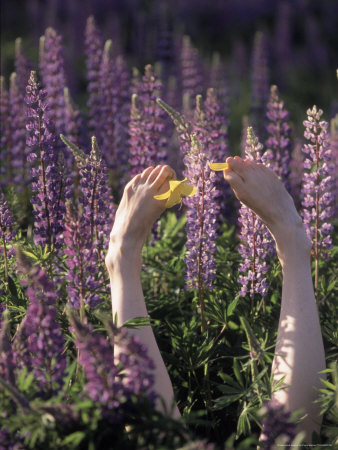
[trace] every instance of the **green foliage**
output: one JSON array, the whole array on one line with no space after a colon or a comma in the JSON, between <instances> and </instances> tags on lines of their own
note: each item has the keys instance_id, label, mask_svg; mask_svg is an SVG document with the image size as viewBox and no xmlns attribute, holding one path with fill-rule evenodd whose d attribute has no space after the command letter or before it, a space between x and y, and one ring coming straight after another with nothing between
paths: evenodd
<instances>
[{"instance_id":1,"label":"green foliage","mask_svg":"<svg viewBox=\"0 0 338 450\"><path fill-rule=\"evenodd\" d=\"M261 420L260 411L262 406L271 396L272 391L281 388L283 379L273 388L270 373L279 314L281 285L281 269L276 261L270 273L271 294L264 302L257 296L252 309L249 298L239 298L237 241L235 227L223 225L217 243L216 259L218 267L215 289L206 294L206 310L207 332L202 334L197 300L193 291L185 289L184 273L185 213L179 209L177 214L168 210L159 221L157 227L157 239L150 238L143 250L143 263L142 282L150 317L137 318L124 324L128 328L152 325L175 390L176 399L183 416L181 421L171 420L135 398L136 411L122 424L113 426L103 418L97 405L83 396L84 374L76 363L76 354L65 311L67 296L64 282L57 281L61 296L59 300L59 320L67 341L68 371L62 391L47 401L41 400L33 375L24 370L17 376L17 384L14 390L1 381L0 400L2 407L1 424L28 449L127 449L144 448L157 450L179 448L196 439L207 439L221 449L252 449L257 445ZM331 261L324 261L321 266L317 298L329 368L320 393L320 402L324 419L322 432L316 442L321 445L333 443L336 434L338 387L337 357L338 339L336 323L336 250ZM0 296L10 310L12 337L27 308L27 299L13 257L9 265L9 289ZM105 334L104 321L110 314L110 294L107 289L103 303L94 310L86 310L87 319L93 324L95 331ZM48 266L49 255L47 249L35 246L29 238L20 236L19 240L23 251L33 263ZM68 416L65 407L75 403L75 419L63 421ZM66 262L59 259L58 263L61 268Z\"/></svg>"}]
</instances>

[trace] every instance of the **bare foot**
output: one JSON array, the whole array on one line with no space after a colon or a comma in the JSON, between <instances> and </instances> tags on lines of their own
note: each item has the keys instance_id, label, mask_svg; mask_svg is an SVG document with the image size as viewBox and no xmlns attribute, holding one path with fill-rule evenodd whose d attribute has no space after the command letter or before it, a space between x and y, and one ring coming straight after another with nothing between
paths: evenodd
<instances>
[{"instance_id":1,"label":"bare foot","mask_svg":"<svg viewBox=\"0 0 338 450\"><path fill-rule=\"evenodd\" d=\"M166 165L165 166L149 167L140 174L136 175L125 187L123 195L115 216L115 221L110 236L109 250L106 259L106 264L108 269L113 266L116 251L130 252L136 255L140 255L142 248L154 222L165 209L166 200L161 201L154 199L154 196L166 192L169 188L169 179L176 179L175 171Z\"/></svg>"},{"instance_id":2,"label":"bare foot","mask_svg":"<svg viewBox=\"0 0 338 450\"><path fill-rule=\"evenodd\" d=\"M256 213L268 227L274 238L277 244L277 250L285 247L285 242L294 237L298 244L309 250L310 243L308 239L301 219L296 209L292 198L286 190L284 186L273 172L262 164L249 160L244 160L237 156L228 158L229 169L224 171L224 179L229 182L237 198Z\"/></svg>"}]
</instances>

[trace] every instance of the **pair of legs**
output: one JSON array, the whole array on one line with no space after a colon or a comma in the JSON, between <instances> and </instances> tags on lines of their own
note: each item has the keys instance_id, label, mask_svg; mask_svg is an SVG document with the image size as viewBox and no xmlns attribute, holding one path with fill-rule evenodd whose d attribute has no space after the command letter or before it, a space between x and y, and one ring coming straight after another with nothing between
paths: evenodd
<instances>
[{"instance_id":1,"label":"pair of legs","mask_svg":"<svg viewBox=\"0 0 338 450\"><path fill-rule=\"evenodd\" d=\"M267 168L255 162L228 157L229 168L224 173L225 180L229 182L237 198L258 214L268 227L276 242L277 252L282 268L283 276L282 299L277 341L272 369L274 383L284 376L286 389L276 392L273 397L290 411L301 409L307 413L307 418L299 425L299 430L305 431L307 441L311 443L311 435L313 431L319 432L320 426L319 408L313 403L317 395L315 387L320 387L320 376L318 372L325 368L325 357L311 275L310 256L311 245L307 237L301 220L296 210L292 199L276 176ZM106 263L110 278L113 314L117 313L119 325L132 318L140 316L148 316L141 284L141 250L154 222L165 209L165 201L154 200L154 196L166 192L169 188L168 179L176 177L174 171L168 166L158 166L154 168L150 167L135 177L126 185L111 234ZM156 367L155 378L155 389L163 399L168 412L173 404L173 417L181 416L177 407L173 402L174 395L172 385L150 326L133 331L148 348L149 355L153 358Z\"/></svg>"}]
</instances>

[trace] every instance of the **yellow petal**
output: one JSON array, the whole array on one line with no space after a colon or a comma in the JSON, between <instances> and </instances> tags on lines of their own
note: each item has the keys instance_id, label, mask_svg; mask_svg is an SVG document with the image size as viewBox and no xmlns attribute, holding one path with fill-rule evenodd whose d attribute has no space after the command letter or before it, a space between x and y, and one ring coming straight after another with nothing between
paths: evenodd
<instances>
[{"instance_id":1,"label":"yellow petal","mask_svg":"<svg viewBox=\"0 0 338 450\"><path fill-rule=\"evenodd\" d=\"M181 202L182 198L182 197L178 191L174 191L176 192L172 192L172 193L168 199L165 206L167 207L165 208L170 208L175 205Z\"/></svg>"},{"instance_id":2,"label":"yellow petal","mask_svg":"<svg viewBox=\"0 0 338 450\"><path fill-rule=\"evenodd\" d=\"M155 199L160 200L168 199L170 197L171 193L171 189L168 190L168 191L162 194L154 196Z\"/></svg>"},{"instance_id":3,"label":"yellow petal","mask_svg":"<svg viewBox=\"0 0 338 450\"><path fill-rule=\"evenodd\" d=\"M211 170L217 171L221 171L225 170L229 168L229 164L227 163L209 163L209 166Z\"/></svg>"},{"instance_id":4,"label":"yellow petal","mask_svg":"<svg viewBox=\"0 0 338 450\"><path fill-rule=\"evenodd\" d=\"M185 179L180 181L181 180L170 180L169 183L171 192L172 191L173 191L179 187L180 185L186 181L187 181L186 177Z\"/></svg>"},{"instance_id":5,"label":"yellow petal","mask_svg":"<svg viewBox=\"0 0 338 450\"><path fill-rule=\"evenodd\" d=\"M188 184L182 184L179 188L181 195L188 196L192 196L196 193L197 189L197 188Z\"/></svg>"}]
</instances>

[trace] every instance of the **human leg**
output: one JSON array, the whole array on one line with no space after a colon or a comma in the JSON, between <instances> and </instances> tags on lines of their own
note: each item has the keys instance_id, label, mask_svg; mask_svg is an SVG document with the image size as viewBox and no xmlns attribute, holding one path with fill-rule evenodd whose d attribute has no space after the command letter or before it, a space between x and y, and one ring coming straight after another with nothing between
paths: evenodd
<instances>
[{"instance_id":1,"label":"human leg","mask_svg":"<svg viewBox=\"0 0 338 450\"><path fill-rule=\"evenodd\" d=\"M135 177L126 185L120 204L116 213L116 217L110 237L109 249L106 258L106 266L110 277L113 317L117 312L118 322L120 326L126 321L136 317L143 317L148 315L141 284L141 252L144 244L154 222L165 209L165 201L154 200L154 196L165 192L169 187L168 179L175 178L175 172L168 166L159 166L155 168L151 167ZM147 346L149 356L153 359L155 366L155 382L154 389L163 398L166 410L170 411L173 404L174 395L171 382L157 345L151 326L146 326L130 332L139 338L142 343ZM179 411L175 405L173 412L174 417L180 417ZM160 403L158 407L162 409Z\"/></svg>"},{"instance_id":2,"label":"human leg","mask_svg":"<svg viewBox=\"0 0 338 450\"><path fill-rule=\"evenodd\" d=\"M238 157L227 159L230 167L224 173L224 178L229 182L237 197L241 201L257 213L267 226L275 239L278 256L282 267L283 277L281 310L278 331L277 343L272 368L272 372L275 383L285 375L284 385L288 388L276 392L273 397L291 412L302 408L308 416L299 426L299 430L305 431L307 441L311 442L312 431L319 431L321 422L318 405L313 404L318 395L316 390L320 385L320 377L319 372L325 368L325 358L322 338L311 276L310 253L311 245L292 199L276 176L267 168L252 161L244 161Z\"/></svg>"}]
</instances>

